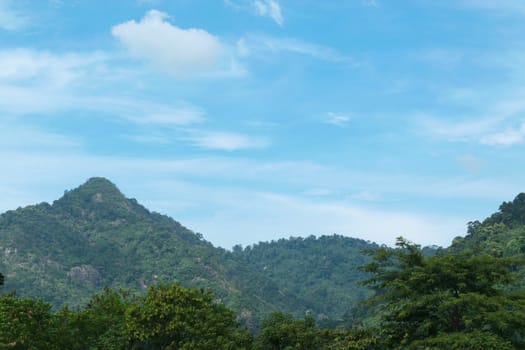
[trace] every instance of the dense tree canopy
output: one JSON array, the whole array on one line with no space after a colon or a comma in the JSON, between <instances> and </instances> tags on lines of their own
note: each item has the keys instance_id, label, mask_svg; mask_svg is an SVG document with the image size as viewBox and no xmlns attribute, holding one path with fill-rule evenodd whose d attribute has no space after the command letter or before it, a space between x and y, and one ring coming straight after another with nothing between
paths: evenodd
<instances>
[{"instance_id":1,"label":"dense tree canopy","mask_svg":"<svg viewBox=\"0 0 525 350\"><path fill-rule=\"evenodd\" d=\"M148 286L160 280L179 283L183 286L210 289L224 304L238 312L240 321L255 331L263 318L275 310L290 313L295 317L302 317L307 311L326 325L333 325L343 316L346 310L365 297L367 290L358 284L364 275L356 269L369 258L359 252L363 249L376 247L369 242L336 235L330 236L284 239L274 242L257 244L243 249L239 246L232 252L214 246L173 219L148 210L133 199L127 198L108 179L92 178L78 188L65 192L64 196L50 204L41 203L0 214L0 271L6 276L16 276L5 281L5 290L17 290L17 295L38 298L51 303L55 310L65 305L74 308L83 306L93 294L101 292L104 287L123 288L140 293Z\"/></svg>"},{"instance_id":2,"label":"dense tree canopy","mask_svg":"<svg viewBox=\"0 0 525 350\"><path fill-rule=\"evenodd\" d=\"M59 349L54 342L54 317L51 311L51 305L40 300L26 299L22 299L11 296L0 296L0 349Z\"/></svg>"},{"instance_id":3,"label":"dense tree canopy","mask_svg":"<svg viewBox=\"0 0 525 350\"><path fill-rule=\"evenodd\" d=\"M468 252L456 254L444 253L425 258L418 247L400 238L397 244L397 249L382 248L371 252L374 260L363 268L372 275L365 283L377 292L375 301L382 303L383 308L380 326L384 343L388 348L444 348L477 349L483 344L483 349L524 348L525 344L525 295L507 293L502 287L513 283L514 271L521 261L514 258L499 258L488 255L474 255Z\"/></svg>"},{"instance_id":4,"label":"dense tree canopy","mask_svg":"<svg viewBox=\"0 0 525 350\"><path fill-rule=\"evenodd\" d=\"M248 345L251 341L248 333L238 331L234 312L213 301L213 293L200 290L183 288L177 285L161 285L150 287L147 294L139 299L139 302L131 305L126 312L126 335L133 349L153 349L158 350L167 349L242 349L245 341Z\"/></svg>"},{"instance_id":5,"label":"dense tree canopy","mask_svg":"<svg viewBox=\"0 0 525 350\"><path fill-rule=\"evenodd\" d=\"M279 312L275 312L270 315L262 322L260 332L256 342L256 349L265 350L283 350L287 349L306 350L310 350L321 349L323 345L322 333L316 328L315 321L311 316L307 316L303 319L295 320L292 315Z\"/></svg>"}]
</instances>

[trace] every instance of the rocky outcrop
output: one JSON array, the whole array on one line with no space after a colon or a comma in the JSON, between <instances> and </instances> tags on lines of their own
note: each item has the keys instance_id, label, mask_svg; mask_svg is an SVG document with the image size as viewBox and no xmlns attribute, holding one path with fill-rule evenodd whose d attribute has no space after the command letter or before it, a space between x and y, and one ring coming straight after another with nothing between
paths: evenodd
<instances>
[{"instance_id":1,"label":"rocky outcrop","mask_svg":"<svg viewBox=\"0 0 525 350\"><path fill-rule=\"evenodd\" d=\"M94 287L98 286L100 282L101 277L99 272L91 265L82 265L76 266L71 268L67 274L70 278L84 285Z\"/></svg>"}]
</instances>

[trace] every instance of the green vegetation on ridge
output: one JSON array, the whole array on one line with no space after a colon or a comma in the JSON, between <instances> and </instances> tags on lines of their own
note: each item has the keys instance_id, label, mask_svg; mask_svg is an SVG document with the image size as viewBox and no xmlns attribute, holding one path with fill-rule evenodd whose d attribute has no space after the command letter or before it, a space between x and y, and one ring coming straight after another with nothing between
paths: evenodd
<instances>
[{"instance_id":1,"label":"green vegetation on ridge","mask_svg":"<svg viewBox=\"0 0 525 350\"><path fill-rule=\"evenodd\" d=\"M95 178L50 205L44 203L0 215L0 271L5 274L5 294L0 297L0 349L251 349L255 350L328 349L336 350L436 349L492 350L525 349L525 303L524 276L525 194L518 195L514 201L503 203L498 212L482 222L470 222L466 238L456 238L450 248L427 251L401 238L394 249L339 236L292 238L242 248L238 246L231 252L216 248L170 218L148 211L133 200L127 199L108 180ZM78 308L54 306L36 297L60 297L64 291L68 298L77 297ZM18 283L26 293L18 296L9 291ZM101 293L102 283L115 283ZM58 282L56 289L38 289ZM366 297L366 303L356 304L359 299ZM85 246L69 246L80 242Z\"/></svg>"},{"instance_id":2,"label":"green vegetation on ridge","mask_svg":"<svg viewBox=\"0 0 525 350\"><path fill-rule=\"evenodd\" d=\"M214 290L216 298L240 313L243 322L256 329L260 319L274 311L283 311L302 318L307 311L317 319L340 320L348 309L365 296L365 289L356 282L364 275L356 269L368 259L360 251L375 246L364 241L338 236L298 238L254 245L243 250L238 247L231 252L215 247L171 218L148 210L132 199L127 199L113 183L103 178L92 178L78 188L65 192L64 196L51 204L43 203L0 214L0 270L7 276L5 290L16 290L19 296L38 297L51 303L56 308L66 304L72 307L83 306L94 293L101 291L103 287L122 288L137 292L146 291L147 287L160 281Z\"/></svg>"}]
</instances>

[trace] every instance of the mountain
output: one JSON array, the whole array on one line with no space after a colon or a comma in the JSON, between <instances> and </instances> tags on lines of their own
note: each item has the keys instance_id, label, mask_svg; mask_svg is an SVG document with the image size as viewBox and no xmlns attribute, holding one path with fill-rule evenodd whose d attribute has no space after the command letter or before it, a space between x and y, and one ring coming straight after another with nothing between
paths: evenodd
<instances>
[{"instance_id":1,"label":"mountain","mask_svg":"<svg viewBox=\"0 0 525 350\"><path fill-rule=\"evenodd\" d=\"M455 250L470 249L485 252L497 256L520 256L525 257L525 193L519 193L513 201L503 202L500 206L498 211L481 222L476 220L468 223L467 235L464 237L458 237L453 240L450 249Z\"/></svg>"},{"instance_id":2,"label":"mountain","mask_svg":"<svg viewBox=\"0 0 525 350\"><path fill-rule=\"evenodd\" d=\"M374 248L374 244L359 240L335 235L331 236L283 239L276 242L262 243L244 249L237 247L231 252L214 246L170 217L149 211L134 199L126 198L112 182L103 178L92 178L78 188L65 192L63 196L51 204L43 203L6 212L0 215L0 270L5 276L4 291L15 290L19 295L43 298L57 307L67 304L74 307L83 305L92 294L100 291L105 286L141 291L157 281L172 282L214 290L216 298L237 311L246 324L255 327L260 318L272 311L279 310L302 316L308 311L318 319L338 320L366 294L366 290L357 283L364 276L356 268L368 261L360 250Z\"/></svg>"},{"instance_id":3,"label":"mountain","mask_svg":"<svg viewBox=\"0 0 525 350\"><path fill-rule=\"evenodd\" d=\"M487 253L497 257L518 257L525 261L525 193L520 193L511 201L502 203L497 212L480 222L478 220L469 222L466 237L458 237L453 240L452 244L448 249L454 251L467 250L471 250L476 252ZM525 268L521 268L518 272L516 288L521 289L525 289Z\"/></svg>"},{"instance_id":4,"label":"mountain","mask_svg":"<svg viewBox=\"0 0 525 350\"><path fill-rule=\"evenodd\" d=\"M263 275L276 283L279 289L295 295L305 303L306 309L317 311L317 320L341 319L348 310L348 306L354 306L358 300L366 299L368 291L359 284L366 276L356 269L370 261L367 255L362 254L364 250L378 248L377 244L355 239L334 235L317 238L312 236L306 238L296 237L269 242L263 242L246 248L242 251L234 246L233 254L239 259Z\"/></svg>"}]
</instances>

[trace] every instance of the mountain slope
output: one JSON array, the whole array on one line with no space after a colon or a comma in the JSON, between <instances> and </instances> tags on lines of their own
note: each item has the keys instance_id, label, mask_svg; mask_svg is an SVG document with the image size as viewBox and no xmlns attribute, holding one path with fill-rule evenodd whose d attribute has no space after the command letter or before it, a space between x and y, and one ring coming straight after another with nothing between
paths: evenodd
<instances>
[{"instance_id":1,"label":"mountain slope","mask_svg":"<svg viewBox=\"0 0 525 350\"><path fill-rule=\"evenodd\" d=\"M467 234L464 238L460 237L455 238L451 245L450 249L455 250L470 249L483 251L498 256L521 256L525 257L525 193L521 193L516 196L514 200L509 202L503 202L500 206L498 211L482 221L474 221L469 223Z\"/></svg>"},{"instance_id":2,"label":"mountain slope","mask_svg":"<svg viewBox=\"0 0 525 350\"><path fill-rule=\"evenodd\" d=\"M40 297L57 305L68 304L73 306L82 304L91 294L105 286L128 288L132 290L143 290L148 285L160 280L214 289L218 297L242 304L251 304L244 300L241 290L243 286L228 277L228 269L235 269L241 272L246 269L229 258L227 252L216 248L169 217L150 212L132 199L126 199L112 183L103 178L93 178L75 190L66 192L64 196L51 205L44 203L4 213L0 217L0 268L6 275L5 290L16 289L19 294ZM257 300L249 306L256 310L266 308L265 303Z\"/></svg>"},{"instance_id":3,"label":"mountain slope","mask_svg":"<svg viewBox=\"0 0 525 350\"><path fill-rule=\"evenodd\" d=\"M502 203L497 212L482 221L473 221L468 224L468 231L465 237L458 237L453 240L452 244L448 249L453 251L470 250L476 252L487 253L497 257L518 257L525 261L525 193L520 193L511 201ZM517 272L517 278L514 288L521 290L525 289L525 265Z\"/></svg>"},{"instance_id":4,"label":"mountain slope","mask_svg":"<svg viewBox=\"0 0 525 350\"><path fill-rule=\"evenodd\" d=\"M364 295L364 289L356 285L356 267L364 262L360 249L375 247L367 242L336 236L316 238L282 240L231 252L215 247L171 218L149 211L134 200L126 198L113 183L103 178L92 178L76 189L65 192L64 196L51 204L43 203L0 214L0 269L6 277L4 290L15 290L21 295L43 298L57 305L81 306L89 296L107 286L141 291L156 281L178 282L183 285L214 289L216 298L238 311L248 324L256 326L257 320L272 311L281 310L301 317L307 310L319 318L337 319Z\"/></svg>"},{"instance_id":5,"label":"mountain slope","mask_svg":"<svg viewBox=\"0 0 525 350\"><path fill-rule=\"evenodd\" d=\"M234 255L277 284L279 289L298 296L305 304L306 309L316 311L318 319L341 319L348 310L345 306L352 306L367 296L367 290L360 285L360 281L365 280L365 274L356 269L369 261L368 256L361 254L363 250L378 248L378 245L361 240L334 235L317 238L313 236L305 238L295 237L273 241L268 243L264 242L241 250L234 248Z\"/></svg>"}]
</instances>

